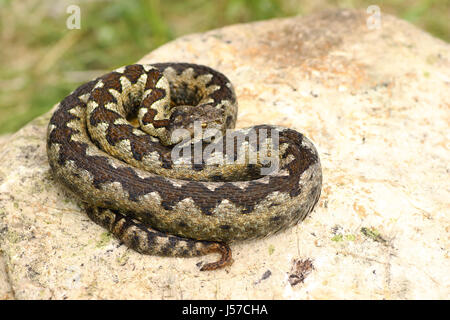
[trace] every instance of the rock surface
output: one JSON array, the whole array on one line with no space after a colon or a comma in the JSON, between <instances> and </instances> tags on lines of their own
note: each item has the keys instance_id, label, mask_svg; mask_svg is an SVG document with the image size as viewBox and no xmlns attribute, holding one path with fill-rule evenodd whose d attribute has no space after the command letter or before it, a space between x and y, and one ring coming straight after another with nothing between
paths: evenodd
<instances>
[{"instance_id":1,"label":"rock surface","mask_svg":"<svg viewBox=\"0 0 450 320\"><path fill-rule=\"evenodd\" d=\"M141 255L123 246L103 229L90 221L74 199L52 180L45 152L45 132L50 113L38 118L13 135L0 140L0 299L300 299L370 298L385 299L450 298L449 227L449 195L450 46L405 22L383 14L380 29L367 29L365 11L330 11L307 17L298 17L231 26L201 34L190 35L164 45L142 59L142 63L184 61L208 65L226 74L234 84L239 102L238 128L267 122L292 127L312 139L319 151L323 167L324 183L320 202L312 214L302 223L282 233L260 240L232 244L235 263L226 269L213 272L199 272L196 264L216 257L168 258Z\"/></svg>"}]
</instances>

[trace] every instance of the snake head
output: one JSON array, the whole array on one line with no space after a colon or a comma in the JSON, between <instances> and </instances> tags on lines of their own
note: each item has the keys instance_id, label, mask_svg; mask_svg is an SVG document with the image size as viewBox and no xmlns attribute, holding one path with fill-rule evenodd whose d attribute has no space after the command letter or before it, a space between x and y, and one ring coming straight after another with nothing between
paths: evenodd
<instances>
[{"instance_id":1,"label":"snake head","mask_svg":"<svg viewBox=\"0 0 450 320\"><path fill-rule=\"evenodd\" d=\"M208 104L194 106L188 105L183 105L175 106L171 118L171 124L168 130L172 133L177 133L176 135L172 134L172 143L174 144L180 142L181 140L189 138L197 140L199 137L204 139L210 137L219 131L224 133L226 128L226 121L224 121L224 116L222 111L215 108L209 104Z\"/></svg>"}]
</instances>

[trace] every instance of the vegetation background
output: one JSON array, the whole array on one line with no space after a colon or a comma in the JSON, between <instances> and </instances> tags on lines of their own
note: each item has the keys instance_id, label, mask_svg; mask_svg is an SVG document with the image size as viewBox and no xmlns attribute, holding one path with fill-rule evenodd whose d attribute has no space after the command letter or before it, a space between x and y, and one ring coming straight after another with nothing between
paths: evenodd
<instances>
[{"instance_id":1,"label":"vegetation background","mask_svg":"<svg viewBox=\"0 0 450 320\"><path fill-rule=\"evenodd\" d=\"M120 66L133 63L155 48L184 34L204 31L236 23L297 15L303 15L333 7L366 9L370 5L378 5L382 13L389 13L408 21L446 41L450 42L450 0L319 0L313 1L289 0L86 0L0 0L0 134L15 131L37 116L45 112L80 84L102 73ZM67 7L74 4L81 8L81 30L70 30L66 27Z\"/></svg>"}]
</instances>

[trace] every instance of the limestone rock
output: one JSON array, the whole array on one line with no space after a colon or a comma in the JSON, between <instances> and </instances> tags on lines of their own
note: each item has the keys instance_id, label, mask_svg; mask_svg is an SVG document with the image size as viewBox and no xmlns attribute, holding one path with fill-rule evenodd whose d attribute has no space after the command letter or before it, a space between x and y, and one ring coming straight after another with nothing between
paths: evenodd
<instances>
[{"instance_id":1,"label":"limestone rock","mask_svg":"<svg viewBox=\"0 0 450 320\"><path fill-rule=\"evenodd\" d=\"M30 123L0 144L0 235L1 244L0 298L35 299L208 299L308 299L345 298L404 299L429 298L446 299L450 297L449 264L449 168L450 46L407 23L388 15L382 15L380 29L369 30L366 24L367 14L363 11L326 11L307 17L298 17L231 26L201 34L185 36L161 47L142 59L142 63L181 61L208 65L226 74L234 84L239 102L238 127L267 123L291 127L307 135L318 148L322 162L324 181L321 199L313 213L302 223L284 232L264 239L233 244L234 264L226 269L213 272L199 272L196 264L216 257L168 258L141 255L125 247L89 219L73 197L52 180L45 151L45 134L50 112Z\"/></svg>"}]
</instances>

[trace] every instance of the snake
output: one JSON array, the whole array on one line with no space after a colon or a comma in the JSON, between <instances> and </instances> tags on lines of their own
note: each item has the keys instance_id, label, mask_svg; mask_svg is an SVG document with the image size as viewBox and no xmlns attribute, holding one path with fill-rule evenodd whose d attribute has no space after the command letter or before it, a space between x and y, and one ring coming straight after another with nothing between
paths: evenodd
<instances>
[{"instance_id":1,"label":"snake","mask_svg":"<svg viewBox=\"0 0 450 320\"><path fill-rule=\"evenodd\" d=\"M199 262L201 271L220 269L233 263L230 245L235 241L258 239L277 233L302 221L315 207L321 194L322 172L319 156L314 144L303 134L291 128L268 124L255 125L247 128L235 129L238 106L234 87L225 75L207 66L180 62L126 65L81 85L57 104L48 124L47 133L47 155L52 175L57 182L69 189L82 204L89 218L106 229L122 243L142 254L178 257L193 257L217 252L221 258L209 263Z\"/></svg>"}]
</instances>

